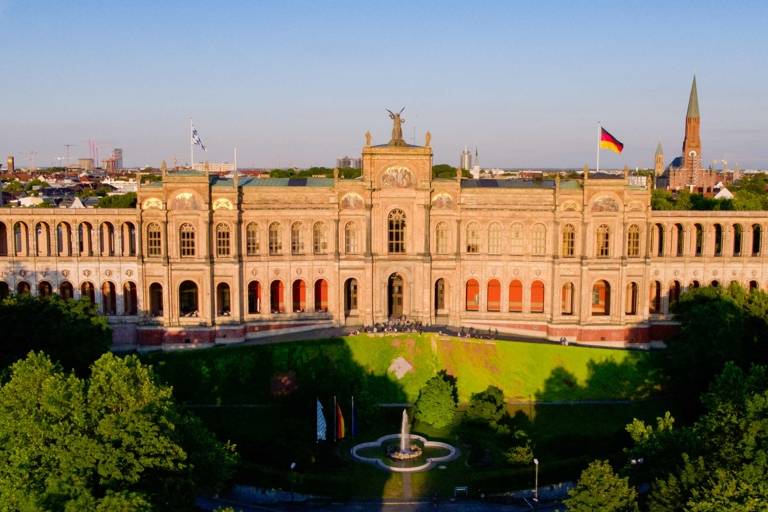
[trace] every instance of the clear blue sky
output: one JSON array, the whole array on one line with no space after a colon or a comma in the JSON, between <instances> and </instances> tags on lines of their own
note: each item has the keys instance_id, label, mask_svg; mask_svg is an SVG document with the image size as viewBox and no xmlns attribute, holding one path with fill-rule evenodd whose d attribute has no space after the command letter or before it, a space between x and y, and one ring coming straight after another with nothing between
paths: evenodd
<instances>
[{"instance_id":1,"label":"clear blue sky","mask_svg":"<svg viewBox=\"0 0 768 512\"><path fill-rule=\"evenodd\" d=\"M483 166L541 167L594 165L597 120L626 144L622 156L603 152L600 166L650 166L657 141L663 144L667 160L680 153L691 75L698 75L704 161L725 159L746 167L768 167L768 2L531 1L527 2L228 2L162 1L142 2L0 0L0 155L14 153L26 165L25 151L37 150L37 165L48 165L64 152L64 144L77 144L71 156L87 156L89 137L108 147L123 147L127 165L159 164L160 160L187 162L189 153L188 118L192 117L209 149L206 160L231 160L233 146L238 146L241 166L334 165L336 156L359 154L367 128L379 144L389 139L390 122L384 109L406 107L404 132L422 144L425 130L431 130L436 162L456 164L463 145L478 147Z\"/></svg>"}]
</instances>

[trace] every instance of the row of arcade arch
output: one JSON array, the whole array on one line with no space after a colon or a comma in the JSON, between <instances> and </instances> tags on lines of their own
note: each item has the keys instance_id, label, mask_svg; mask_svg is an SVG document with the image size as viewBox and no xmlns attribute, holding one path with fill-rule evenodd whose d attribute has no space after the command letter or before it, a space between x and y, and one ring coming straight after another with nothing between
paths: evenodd
<instances>
[{"instance_id":1,"label":"row of arcade arch","mask_svg":"<svg viewBox=\"0 0 768 512\"><path fill-rule=\"evenodd\" d=\"M137 302L137 288L134 282L125 282L122 286L120 298L118 294L116 285L111 281L104 281L100 289L99 301L97 303L97 291L95 285L89 281L83 281L78 290L80 298L88 298L92 304L100 304L101 313L110 316L119 315L137 315L138 311ZM62 281L55 292L65 300L76 298L75 287L68 281ZM36 285L36 295L43 297L48 297L54 294L54 289L50 282L43 280ZM32 286L27 281L19 281L14 290L17 294L24 295L32 294ZM5 281L0 281L0 301L12 293L9 286Z\"/></svg>"}]
</instances>

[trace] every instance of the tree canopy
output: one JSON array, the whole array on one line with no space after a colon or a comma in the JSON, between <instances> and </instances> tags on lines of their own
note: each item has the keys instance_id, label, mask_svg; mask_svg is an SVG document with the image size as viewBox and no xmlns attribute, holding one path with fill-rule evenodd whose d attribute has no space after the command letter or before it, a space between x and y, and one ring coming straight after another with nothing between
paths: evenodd
<instances>
[{"instance_id":1,"label":"tree canopy","mask_svg":"<svg viewBox=\"0 0 768 512\"><path fill-rule=\"evenodd\" d=\"M108 352L92 364L90 378L80 378L63 370L42 353L31 353L24 359L13 364L9 380L0 387L0 492L0 510L126 511L191 510L195 493L214 489L227 478L236 459L233 447L219 443L196 419L178 410L171 397L171 388L158 384L150 367L141 364L135 356L120 358Z\"/></svg>"},{"instance_id":2,"label":"tree canopy","mask_svg":"<svg viewBox=\"0 0 768 512\"><path fill-rule=\"evenodd\" d=\"M446 426L452 422L454 417L457 403L457 391L455 381L456 380L443 371L428 380L424 385L415 404L415 413L418 420L428 423L438 428Z\"/></svg>"},{"instance_id":3,"label":"tree canopy","mask_svg":"<svg viewBox=\"0 0 768 512\"><path fill-rule=\"evenodd\" d=\"M100 198L96 206L98 208L135 208L137 201L137 194L134 192L127 192L129 193L114 195L108 195Z\"/></svg>"},{"instance_id":4,"label":"tree canopy","mask_svg":"<svg viewBox=\"0 0 768 512\"><path fill-rule=\"evenodd\" d=\"M632 512L638 510L637 497L637 492L629 483L628 478L617 476L608 461L598 460L591 463L581 474L576 486L568 492L568 497L563 501L569 512Z\"/></svg>"}]
</instances>

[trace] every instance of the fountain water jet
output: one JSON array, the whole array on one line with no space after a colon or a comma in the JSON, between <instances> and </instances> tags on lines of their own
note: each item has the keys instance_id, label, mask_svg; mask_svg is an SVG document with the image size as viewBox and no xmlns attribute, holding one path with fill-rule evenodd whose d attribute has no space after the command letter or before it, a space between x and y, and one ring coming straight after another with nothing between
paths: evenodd
<instances>
[{"instance_id":1,"label":"fountain water jet","mask_svg":"<svg viewBox=\"0 0 768 512\"><path fill-rule=\"evenodd\" d=\"M389 451L388 455L391 459L399 461L409 460L417 458L421 456L423 451L422 447L417 444L411 442L411 437L409 431L409 425L407 411L403 409L400 437L399 449L393 448Z\"/></svg>"}]
</instances>

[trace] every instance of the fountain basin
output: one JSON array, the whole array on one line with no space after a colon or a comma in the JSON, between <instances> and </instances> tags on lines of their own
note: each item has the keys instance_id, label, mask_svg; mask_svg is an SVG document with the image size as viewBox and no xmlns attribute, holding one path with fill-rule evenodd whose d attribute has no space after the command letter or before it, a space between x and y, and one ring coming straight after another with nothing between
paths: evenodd
<instances>
[{"instance_id":1,"label":"fountain basin","mask_svg":"<svg viewBox=\"0 0 768 512\"><path fill-rule=\"evenodd\" d=\"M390 452L399 450L393 446L390 450L385 447L395 441L399 442L402 434L389 434L381 437L374 441L361 443L354 446L350 451L351 456L357 461L371 464L385 471L409 473L429 470L439 463L455 460L459 455L459 450L450 444L437 441L430 441L422 436L410 434L409 439L417 442L410 444L421 448L422 453L407 459L391 459L397 462L413 462L413 465L390 465L383 459L391 457ZM371 457L369 453L360 452L370 452L370 449L378 449L380 455ZM434 455L435 451L441 455Z\"/></svg>"}]
</instances>

